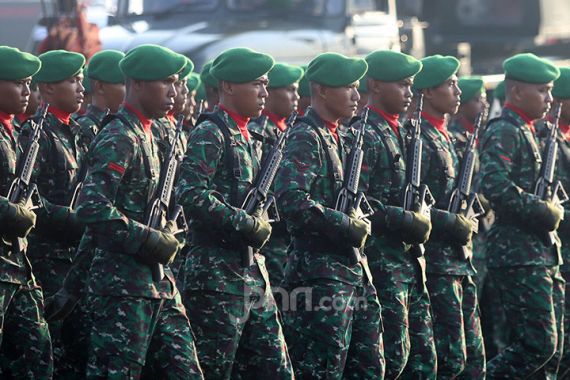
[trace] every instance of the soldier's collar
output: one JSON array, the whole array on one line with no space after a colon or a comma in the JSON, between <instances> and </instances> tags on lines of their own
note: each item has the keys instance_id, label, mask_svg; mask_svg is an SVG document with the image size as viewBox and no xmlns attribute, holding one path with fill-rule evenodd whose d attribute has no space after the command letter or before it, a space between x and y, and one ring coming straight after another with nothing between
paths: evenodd
<instances>
[{"instance_id":1,"label":"soldier's collar","mask_svg":"<svg viewBox=\"0 0 570 380\"><path fill-rule=\"evenodd\" d=\"M130 104L124 101L124 105L125 109L136 116L141 124L142 124L143 128L146 133L150 133L153 122L153 120L148 118L143 115L141 111Z\"/></svg>"}]
</instances>

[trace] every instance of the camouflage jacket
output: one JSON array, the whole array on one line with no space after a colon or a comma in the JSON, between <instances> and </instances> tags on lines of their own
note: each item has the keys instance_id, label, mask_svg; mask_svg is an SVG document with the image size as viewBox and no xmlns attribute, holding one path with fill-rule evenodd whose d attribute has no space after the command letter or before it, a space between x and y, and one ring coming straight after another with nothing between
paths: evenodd
<instances>
[{"instance_id":1,"label":"camouflage jacket","mask_svg":"<svg viewBox=\"0 0 570 380\"><path fill-rule=\"evenodd\" d=\"M40 136L39 142L40 146L32 176L31 181L36 184L45 207L37 211L37 221L36 228L29 236L28 257L46 257L71 261L75 249L63 234L54 234L52 229L45 229L41 226L48 227L54 225L60 226L66 215L76 183L83 154L77 145L75 139L79 126L71 119L69 125L64 124L48 111ZM32 130L30 120L23 125L18 142L23 151L26 147Z\"/></svg>"},{"instance_id":2,"label":"camouflage jacket","mask_svg":"<svg viewBox=\"0 0 570 380\"><path fill-rule=\"evenodd\" d=\"M108 114L107 110L102 110L90 103L85 114L77 118L76 121L79 125L76 137L76 143L84 153L88 152L90 146L92 142L101 129L103 118Z\"/></svg>"},{"instance_id":3,"label":"camouflage jacket","mask_svg":"<svg viewBox=\"0 0 570 380\"><path fill-rule=\"evenodd\" d=\"M289 261L286 275L290 284L313 279L330 279L356 285L362 283L363 269L362 265L351 265L349 261L350 247L345 244L341 233L343 214L334 209L338 193L342 186L343 163L346 156L344 137L339 134L339 141L336 140L324 122L312 108L308 108L303 119L299 120L290 132L281 167L275 179L275 190L277 197L279 210L286 221L292 236L294 249ZM314 244L314 248L302 247L301 244ZM326 153L327 148L330 154Z\"/></svg>"},{"instance_id":4,"label":"camouflage jacket","mask_svg":"<svg viewBox=\"0 0 570 380\"><path fill-rule=\"evenodd\" d=\"M172 298L175 293L174 278L169 268L165 267L165 278L159 282L153 282L150 266L142 263L136 258L145 237L145 218L148 204L157 189L160 173L160 162L158 156L158 148L150 131L145 131L137 116L122 107L117 114L129 121L126 126L119 117L111 121L96 137L89 155L89 172L79 199L77 209L78 215L93 232L93 243L97 248L89 271L88 290L92 294L119 296L130 296L152 298Z\"/></svg>"},{"instance_id":5,"label":"camouflage jacket","mask_svg":"<svg viewBox=\"0 0 570 380\"><path fill-rule=\"evenodd\" d=\"M35 280L32 275L31 266L26 256L25 251L19 252L12 252L11 245L5 244L3 240L0 240L0 282L6 282L20 284L34 284ZM15 177L18 152L17 139L19 137L15 127L11 135L6 128L0 122L0 193L3 197L7 196L9 188ZM0 215L6 211L8 206L8 202L4 197L0 209Z\"/></svg>"},{"instance_id":6,"label":"camouflage jacket","mask_svg":"<svg viewBox=\"0 0 570 380\"><path fill-rule=\"evenodd\" d=\"M426 120L422 118L421 129L421 136L423 143L421 182L428 186L436 202L435 208L446 212L451 194L456 183L460 165L456 151L451 141ZM470 261L461 259L457 246L453 247L443 241L439 240L433 234L425 245L426 249L425 255L427 264L426 273L454 275L473 275L475 271ZM442 220L433 213L431 219L434 230L441 229Z\"/></svg>"},{"instance_id":7,"label":"camouflage jacket","mask_svg":"<svg viewBox=\"0 0 570 380\"><path fill-rule=\"evenodd\" d=\"M158 145L160 161L163 162L167 157L170 151L172 141L174 141L176 134L176 123L167 117L163 117L154 121L154 124L152 130L153 137ZM186 152L187 144L187 134L183 131L177 143L177 150L182 153Z\"/></svg>"},{"instance_id":8,"label":"camouflage jacket","mask_svg":"<svg viewBox=\"0 0 570 380\"><path fill-rule=\"evenodd\" d=\"M488 267L504 267L524 265L534 265L549 266L562 263L558 246L546 247L538 236L527 228L529 216L529 205L536 198L533 194L535 183L539 175L542 160L537 141L533 132L519 115L508 108L504 108L500 120L493 122L488 126L480 144L481 154L481 180L482 192L491 203L496 219L488 234L488 242L491 249L488 254ZM503 118L508 118L517 124L513 124Z\"/></svg>"},{"instance_id":9,"label":"camouflage jacket","mask_svg":"<svg viewBox=\"0 0 570 380\"><path fill-rule=\"evenodd\" d=\"M384 118L370 109L365 130L363 149L364 153L361 173L360 188L365 194L375 212L384 212L387 206L402 207L406 183L405 140L405 130L398 126L399 134L398 136ZM397 277L401 282L407 282L414 278L417 261L408 251L410 246L388 231L379 235L374 234L368 239L366 251L371 267L378 267L383 271L388 271Z\"/></svg>"}]
</instances>

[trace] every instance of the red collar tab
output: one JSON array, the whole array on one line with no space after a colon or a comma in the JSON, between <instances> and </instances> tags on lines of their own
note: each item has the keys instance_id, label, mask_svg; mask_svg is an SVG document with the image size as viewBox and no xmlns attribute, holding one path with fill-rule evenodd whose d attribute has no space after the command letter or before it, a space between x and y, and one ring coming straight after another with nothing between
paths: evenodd
<instances>
[{"instance_id":1,"label":"red collar tab","mask_svg":"<svg viewBox=\"0 0 570 380\"><path fill-rule=\"evenodd\" d=\"M281 118L275 114L269 111L264 110L263 112L265 116L267 116L269 120L273 122L279 128L281 132L285 131L286 127L286 119L285 117Z\"/></svg>"},{"instance_id":2,"label":"red collar tab","mask_svg":"<svg viewBox=\"0 0 570 380\"><path fill-rule=\"evenodd\" d=\"M338 143L339 140L339 137L337 131L338 124L329 121L323 120L325 125L330 132Z\"/></svg>"},{"instance_id":3,"label":"red collar tab","mask_svg":"<svg viewBox=\"0 0 570 380\"><path fill-rule=\"evenodd\" d=\"M445 118L438 118L426 113L427 112L422 112L421 116L427 121L437 130L442 134L444 135L447 140L449 140L449 137L445 120Z\"/></svg>"},{"instance_id":4,"label":"red collar tab","mask_svg":"<svg viewBox=\"0 0 570 380\"><path fill-rule=\"evenodd\" d=\"M152 124L153 120L148 118L143 115L141 111L130 104L126 102L125 101L124 106L127 110L135 115L139 120L142 125L144 130L146 133L150 133L151 131Z\"/></svg>"},{"instance_id":5,"label":"red collar tab","mask_svg":"<svg viewBox=\"0 0 570 380\"><path fill-rule=\"evenodd\" d=\"M520 108L512 104L507 102L506 104L505 102L504 108L506 108L514 112L522 118L527 124L532 125L532 124L534 120L527 116L527 114Z\"/></svg>"},{"instance_id":6,"label":"red collar tab","mask_svg":"<svg viewBox=\"0 0 570 380\"><path fill-rule=\"evenodd\" d=\"M0 123L3 124L11 136L13 136L13 128L14 130L13 123L14 115L12 115L2 111L0 111Z\"/></svg>"},{"instance_id":7,"label":"red collar tab","mask_svg":"<svg viewBox=\"0 0 570 380\"><path fill-rule=\"evenodd\" d=\"M227 109L224 105L220 104L218 107L224 111L233 119L241 133L248 142L249 140L249 133L247 127L248 121L249 123L250 118L246 117L244 117L234 112Z\"/></svg>"},{"instance_id":8,"label":"red collar tab","mask_svg":"<svg viewBox=\"0 0 570 380\"><path fill-rule=\"evenodd\" d=\"M23 123L32 115L29 115L25 113L19 113L21 114L16 114L15 117L18 122Z\"/></svg>"},{"instance_id":9,"label":"red collar tab","mask_svg":"<svg viewBox=\"0 0 570 380\"><path fill-rule=\"evenodd\" d=\"M562 134L565 138L566 140L570 140L570 124L560 124L559 122L559 128Z\"/></svg>"},{"instance_id":10,"label":"red collar tab","mask_svg":"<svg viewBox=\"0 0 570 380\"><path fill-rule=\"evenodd\" d=\"M461 116L460 121L464 129L468 132L472 134L474 130L474 124L468 120L464 117L462 117Z\"/></svg>"},{"instance_id":11,"label":"red collar tab","mask_svg":"<svg viewBox=\"0 0 570 380\"><path fill-rule=\"evenodd\" d=\"M367 106L375 112L381 116L388 124L394 132L399 138L400 135L399 128L399 115L397 114L390 114L372 105Z\"/></svg>"},{"instance_id":12,"label":"red collar tab","mask_svg":"<svg viewBox=\"0 0 570 380\"><path fill-rule=\"evenodd\" d=\"M71 113L66 112L62 110L51 105L50 105L48 109L48 112L52 114L62 123L66 125L69 125L71 117Z\"/></svg>"},{"instance_id":13,"label":"red collar tab","mask_svg":"<svg viewBox=\"0 0 570 380\"><path fill-rule=\"evenodd\" d=\"M170 121L172 124L176 126L177 122L177 120L173 112L169 112L166 116Z\"/></svg>"}]
</instances>

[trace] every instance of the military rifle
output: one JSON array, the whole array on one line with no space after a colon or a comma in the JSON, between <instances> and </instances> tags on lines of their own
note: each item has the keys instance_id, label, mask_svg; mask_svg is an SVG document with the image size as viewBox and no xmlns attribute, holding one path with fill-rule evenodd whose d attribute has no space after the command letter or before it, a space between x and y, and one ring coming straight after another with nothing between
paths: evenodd
<instances>
[{"instance_id":1,"label":"military rifle","mask_svg":"<svg viewBox=\"0 0 570 380\"><path fill-rule=\"evenodd\" d=\"M344 180L336 201L335 210L348 214L351 209L355 210L359 219L363 219L372 215L373 211L363 192L359 190L359 186L360 176L363 158L363 148L364 132L368 119L369 107L364 107L360 128L357 130L355 139L348 157L346 163ZM359 248L352 247L351 261L355 264L360 262L362 258Z\"/></svg>"},{"instance_id":2,"label":"military rifle","mask_svg":"<svg viewBox=\"0 0 570 380\"><path fill-rule=\"evenodd\" d=\"M480 201L476 192L472 192L472 182L476 157L476 147L479 131L481 127L482 121L485 117L485 112L483 109L478 115L474 124L474 128L473 132L470 136L464 154L456 188L452 192L449 203L448 210L451 213L464 215L472 224L474 233L478 233L479 224L478 217L484 214L484 209ZM462 260L470 260L472 257L472 251L466 244L460 248Z\"/></svg>"},{"instance_id":3,"label":"military rifle","mask_svg":"<svg viewBox=\"0 0 570 380\"><path fill-rule=\"evenodd\" d=\"M31 124L31 133L30 138L23 154L18 162L17 169L17 175L11 184L7 196L8 200L13 203L22 204L26 209L31 210L42 208L43 204L38 190L36 184L30 182L33 171L37 158L39 147L39 141L44 122L46 118L49 105L47 102L40 110L38 121ZM12 242L14 252L18 252L22 250L24 246L24 239L18 238Z\"/></svg>"},{"instance_id":4,"label":"military rifle","mask_svg":"<svg viewBox=\"0 0 570 380\"><path fill-rule=\"evenodd\" d=\"M406 186L404 196L404 202L403 206L404 210L409 211L418 212L429 219L431 215L431 207L436 203L427 185L420 183L423 145L421 138L421 114L423 107L423 94L420 94L417 102L417 106L414 117L410 119L411 131L411 138L408 144L406 163ZM416 257L420 257L424 255L425 249L422 243L411 246L411 253Z\"/></svg>"},{"instance_id":5,"label":"military rifle","mask_svg":"<svg viewBox=\"0 0 570 380\"><path fill-rule=\"evenodd\" d=\"M178 166L182 160L182 155L176 150L176 143L179 139L182 132L184 116L180 115L177 120L176 133L174 140L171 145L169 153L161 168L159 183L156 193L150 204L146 226L159 230L163 228L166 221L173 221L177 227L172 233L175 235L188 230L188 226L181 205L176 205L170 213L169 211L170 201ZM164 269L162 264L157 263L152 265L152 277L155 282L161 281L164 277Z\"/></svg>"},{"instance_id":6,"label":"military rifle","mask_svg":"<svg viewBox=\"0 0 570 380\"><path fill-rule=\"evenodd\" d=\"M536 182L534 194L538 196L541 200L548 201L552 201L558 204L562 204L570 199L560 181L555 181L554 176L558 154L558 145L557 134L559 126L559 122L561 111L561 103L557 102L552 112L553 117L547 140L545 149L546 155L541 167L539 177ZM549 247L556 243L556 235L555 231L551 231L542 238Z\"/></svg>"},{"instance_id":7,"label":"military rifle","mask_svg":"<svg viewBox=\"0 0 570 380\"><path fill-rule=\"evenodd\" d=\"M262 217L269 222L279 222L280 220L274 196L269 194L269 192L283 157L283 152L288 134L296 120L298 112L294 111L289 117L286 123L288 128L279 135L263 162L262 167L256 178L254 187L247 194L242 206L246 213L251 215L262 210ZM249 246L244 251L242 261L244 266L249 266L253 264L253 248Z\"/></svg>"}]
</instances>

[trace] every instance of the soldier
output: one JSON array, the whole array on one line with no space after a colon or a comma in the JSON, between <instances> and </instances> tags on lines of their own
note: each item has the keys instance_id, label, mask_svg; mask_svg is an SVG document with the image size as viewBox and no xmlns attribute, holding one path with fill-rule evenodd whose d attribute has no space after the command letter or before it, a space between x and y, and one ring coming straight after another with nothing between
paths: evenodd
<instances>
[{"instance_id":1,"label":"soldier","mask_svg":"<svg viewBox=\"0 0 570 380\"><path fill-rule=\"evenodd\" d=\"M459 67L459 62L455 57L435 55L422 59L423 68L415 78L414 87L423 94L423 107L421 129L423 149L421 180L428 186L436 202L431 212L432 233L425 251L427 279L427 287L430 295L434 322L434 335L438 360L437 377L442 379L453 378L460 375L475 379L485 378L485 358L483 340L481 332L476 285L473 278L475 272L470 258L464 258L460 247L466 245L470 251L473 231L473 222L463 215L447 212L451 193L456 185L459 168L459 160L446 126L446 116L456 114L460 101L461 91L458 87L456 73Z\"/></svg>"},{"instance_id":2,"label":"soldier","mask_svg":"<svg viewBox=\"0 0 570 380\"><path fill-rule=\"evenodd\" d=\"M0 326L0 339L1 347L0 364L3 377L14 378L29 378L48 379L52 377L53 361L49 330L43 315L43 294L35 279L30 263L26 255L24 243L22 250L16 251L12 242L17 238L25 238L35 224L36 215L19 204L12 203L2 196L0 200ZM6 195L16 174L16 160L18 153L17 141L18 133L14 128L13 119L15 114L23 113L28 105L31 77L40 70L41 62L37 57L7 46L0 46L0 123L0 194Z\"/></svg>"},{"instance_id":3,"label":"soldier","mask_svg":"<svg viewBox=\"0 0 570 380\"><path fill-rule=\"evenodd\" d=\"M552 82L559 77L559 70L549 62L530 54L520 54L503 61L507 99L500 118L489 125L481 143L481 179L483 193L491 203L496 219L488 234L489 253L488 262L489 271L499 289L508 324L511 328L510 345L488 363L488 377L492 379L517 378L526 378L534 374L554 379L560 358L562 326L564 283L558 266L561 262L559 245L544 244L541 234L556 230L563 216L563 207L552 202L540 200L533 192L540 168L541 157L535 137L532 122L544 116L552 101Z\"/></svg>"},{"instance_id":4,"label":"soldier","mask_svg":"<svg viewBox=\"0 0 570 380\"><path fill-rule=\"evenodd\" d=\"M197 339L198 355L207 378L225 379L252 374L283 379L293 378L292 369L263 256L256 252L252 262L244 262L242 256L244 245L259 249L269 240L271 226L256 213L249 215L241 207L247 192L254 181L259 168L259 158L255 153L247 125L250 118L260 116L267 97L267 74L274 64L272 57L244 48L235 48L224 51L213 62L210 72L219 82L220 103L216 110L202 118L190 134L188 151L182 164L177 196L191 222L192 247L185 264L184 297Z\"/></svg>"},{"instance_id":5,"label":"soldier","mask_svg":"<svg viewBox=\"0 0 570 380\"><path fill-rule=\"evenodd\" d=\"M310 105L311 101L311 96L309 82L304 74L299 82L298 93L299 97L298 106L297 110L300 116L304 115L306 108ZM308 67L306 64L300 67L305 74Z\"/></svg>"},{"instance_id":6,"label":"soldier","mask_svg":"<svg viewBox=\"0 0 570 380\"><path fill-rule=\"evenodd\" d=\"M418 212L406 211L402 208L406 182L405 131L398 123L399 114L403 113L411 102L413 77L421 70L421 62L405 54L389 51L376 51L365 57L369 67L367 74L368 90L368 122L365 127L364 152L360 184L375 212L372 217L372 236L365 250L382 308L384 351L386 362L386 379L396 379L401 373L403 378L435 379L437 362L429 297L424 283L425 273L425 259L415 257L410 250L412 243L418 244L427 241L431 228L430 219Z\"/></svg>"},{"instance_id":7,"label":"soldier","mask_svg":"<svg viewBox=\"0 0 570 380\"><path fill-rule=\"evenodd\" d=\"M32 80L30 84L30 94L27 109L22 113L16 114L14 118L14 122L15 130L20 131L21 129L21 125L28 119L35 115L41 103L41 99L37 82L36 83L32 76Z\"/></svg>"},{"instance_id":8,"label":"soldier","mask_svg":"<svg viewBox=\"0 0 570 380\"><path fill-rule=\"evenodd\" d=\"M325 53L318 56L309 64L306 75L311 87L311 106L291 130L280 171L277 175L275 186L279 208L292 234L292 246L285 274L285 283L291 297L282 304L288 341L296 375L300 378L383 378L385 364L383 356L381 310L365 257L359 262L353 261L354 248L361 249L370 233L370 223L356 216L355 209L346 213L335 210L335 201L342 184L346 142L337 129L341 119L351 118L356 110L359 97L357 89L359 81L367 71L367 63L361 59L351 58L335 53Z\"/></svg>"},{"instance_id":9,"label":"soldier","mask_svg":"<svg viewBox=\"0 0 570 380\"><path fill-rule=\"evenodd\" d=\"M268 74L269 79L268 96L262 116L251 121L248 125L248 129L255 142L256 148L262 157L265 158L278 138L279 134L285 132L287 119L293 111L297 109L299 97L297 93L298 82L303 75L302 68L282 63L277 63ZM270 276L270 280L273 286L280 286L283 280L289 242L289 236L284 220L273 225L271 239L264 247L262 252L266 259L267 267Z\"/></svg>"},{"instance_id":10,"label":"soldier","mask_svg":"<svg viewBox=\"0 0 570 380\"><path fill-rule=\"evenodd\" d=\"M197 109L197 105L199 101L197 98L198 91L201 86L201 82L199 74L193 72L187 79L186 85L188 91L188 95L187 99L183 113L185 117L185 131L187 135L195 124L195 120Z\"/></svg>"},{"instance_id":11,"label":"soldier","mask_svg":"<svg viewBox=\"0 0 570 380\"><path fill-rule=\"evenodd\" d=\"M140 378L144 365L150 377L202 378L188 319L172 274L167 265L172 261L179 248L179 244L172 232L174 227L170 221L162 230L143 225L148 200L156 190L160 174L158 148L150 130L154 119L165 116L173 107L178 74L187 63L184 57L168 49L153 45L142 45L128 52L119 65L127 80L127 93L124 106L120 108L116 116L99 134L94 142L89 155L89 171L76 211L92 231L96 249L88 274L88 304L90 308L91 324L87 369L87 378ZM164 264L165 278L153 282L150 265Z\"/></svg>"},{"instance_id":12,"label":"soldier","mask_svg":"<svg viewBox=\"0 0 570 380\"><path fill-rule=\"evenodd\" d=\"M212 65L212 61L208 61L203 67L200 76L201 81L204 86L206 94L206 101L208 105L207 110L212 111L219 102L219 84L217 79L211 75L210 70Z\"/></svg>"},{"instance_id":13,"label":"soldier","mask_svg":"<svg viewBox=\"0 0 570 380\"><path fill-rule=\"evenodd\" d=\"M356 114L359 115L361 114L364 107L368 104L369 100L369 96L367 82L366 76L360 80L358 90L360 97Z\"/></svg>"},{"instance_id":14,"label":"soldier","mask_svg":"<svg viewBox=\"0 0 570 380\"><path fill-rule=\"evenodd\" d=\"M570 67L560 68L560 76L554 83L554 87L552 93L555 102L560 102L561 106L561 113L558 128L559 126L558 138L559 146L556 177L567 191L570 190ZM562 275L566 281L566 291L570 285L570 202L564 203L564 219L559 228L559 234L562 241L562 255L564 263L560 268ZM565 301L564 322L564 347L558 377L562 379L567 378L570 374L570 300ZM566 298L570 293L568 291Z\"/></svg>"},{"instance_id":15,"label":"soldier","mask_svg":"<svg viewBox=\"0 0 570 380\"><path fill-rule=\"evenodd\" d=\"M107 50L96 53L91 59L89 65L89 69L85 76L91 90L91 104L88 105L85 114L77 119L77 122L80 126L76 137L78 145L86 152L94 138L99 132L101 128L103 119L108 113L116 113L123 101L125 96L125 78L118 65L120 60L124 57L124 53L114 50Z\"/></svg>"},{"instance_id":16,"label":"soldier","mask_svg":"<svg viewBox=\"0 0 570 380\"><path fill-rule=\"evenodd\" d=\"M28 255L46 298L55 293L61 286L65 276L71 265L75 250L83 233L84 227L78 220L74 211L69 207L83 154L74 141L78 126L71 117L72 113L77 112L83 100L82 71L85 59L82 55L61 50L53 50L40 55L42 67L35 77L38 83L42 99L50 105L40 138L38 155L32 177L32 182L36 183L45 208L38 210L37 228L30 234L28 251ZM61 322L49 323L54 353L54 376L61 376L67 363L63 360L64 350L61 341ZM27 121L23 126L19 141L21 148L25 150L32 131L32 121Z\"/></svg>"}]
</instances>

